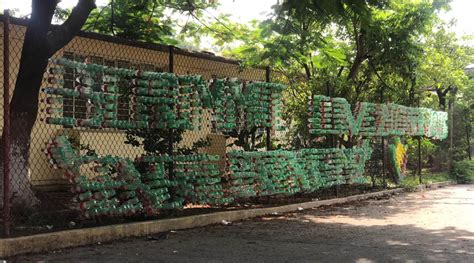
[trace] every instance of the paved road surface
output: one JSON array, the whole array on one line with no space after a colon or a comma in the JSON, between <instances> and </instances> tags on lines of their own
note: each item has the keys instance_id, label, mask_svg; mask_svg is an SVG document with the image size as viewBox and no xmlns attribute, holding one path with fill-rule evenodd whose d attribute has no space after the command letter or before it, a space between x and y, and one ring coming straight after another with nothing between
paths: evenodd
<instances>
[{"instance_id":1,"label":"paved road surface","mask_svg":"<svg viewBox=\"0 0 474 263\"><path fill-rule=\"evenodd\" d=\"M66 262L253 262L416 262L448 261L453 262L474 262L474 185L461 185L420 193L403 194L386 200L372 200L339 206L300 211L301 212L261 218L240 222L234 222L228 226L220 225L203 228L173 232L150 237L52 252L46 254L17 257L14 261L21 262L41 261Z\"/></svg>"}]
</instances>

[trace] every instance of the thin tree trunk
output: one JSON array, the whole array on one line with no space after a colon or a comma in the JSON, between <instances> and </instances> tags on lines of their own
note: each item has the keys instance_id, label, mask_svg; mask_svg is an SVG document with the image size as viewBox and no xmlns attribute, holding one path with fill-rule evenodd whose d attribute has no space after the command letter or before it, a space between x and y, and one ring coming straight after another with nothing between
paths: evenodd
<instances>
[{"instance_id":1,"label":"thin tree trunk","mask_svg":"<svg viewBox=\"0 0 474 263\"><path fill-rule=\"evenodd\" d=\"M347 80L355 80L356 77L362 63L366 60L367 56L366 57L364 38L365 32L366 31L362 30L359 31L358 27L360 26L357 21L353 19L352 21L353 25L354 35L355 33L356 55L354 61L349 71L349 73L347 77Z\"/></svg>"},{"instance_id":2,"label":"thin tree trunk","mask_svg":"<svg viewBox=\"0 0 474 263\"><path fill-rule=\"evenodd\" d=\"M305 72L307 80L310 81L312 76L311 71L308 65L309 64L303 63L303 65Z\"/></svg>"},{"instance_id":3,"label":"thin tree trunk","mask_svg":"<svg viewBox=\"0 0 474 263\"><path fill-rule=\"evenodd\" d=\"M356 76L359 71L360 67L365 60L365 57L361 55L358 54L354 60L354 62L351 67L349 73L347 77L347 80L355 79Z\"/></svg>"},{"instance_id":4,"label":"thin tree trunk","mask_svg":"<svg viewBox=\"0 0 474 263\"><path fill-rule=\"evenodd\" d=\"M468 152L468 156L469 160L472 160L472 154L471 137L471 129L469 121L468 120L466 127L466 137L468 146L467 150Z\"/></svg>"}]
</instances>

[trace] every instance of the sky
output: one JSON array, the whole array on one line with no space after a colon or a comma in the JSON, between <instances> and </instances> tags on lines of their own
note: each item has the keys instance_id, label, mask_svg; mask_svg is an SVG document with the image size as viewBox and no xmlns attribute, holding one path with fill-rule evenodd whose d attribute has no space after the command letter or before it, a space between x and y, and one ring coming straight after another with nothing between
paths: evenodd
<instances>
[{"instance_id":1,"label":"sky","mask_svg":"<svg viewBox=\"0 0 474 263\"><path fill-rule=\"evenodd\" d=\"M456 19L456 24L454 30L458 35L458 36L463 35L467 35L474 36L474 0L453 0L451 4L451 11L446 12L441 14L440 15L443 20L448 21L452 19Z\"/></svg>"},{"instance_id":2,"label":"sky","mask_svg":"<svg viewBox=\"0 0 474 263\"><path fill-rule=\"evenodd\" d=\"M277 2L277 0L220 0L221 5L216 11L212 11L213 15L224 13L232 14L232 18L238 21L242 21L247 22L253 19L265 19L265 13L268 14L271 10L271 6ZM18 14L23 15L28 15L31 11L31 0L0 0L3 5L0 9L16 9ZM63 8L72 8L77 2L77 0L61 0L59 6ZM107 0L96 0L97 6L103 5L109 1Z\"/></svg>"},{"instance_id":3,"label":"sky","mask_svg":"<svg viewBox=\"0 0 474 263\"><path fill-rule=\"evenodd\" d=\"M277 0L220 0L221 6L216 10L210 12L215 16L222 13L230 14L232 20L242 22L247 22L253 19L264 20L271 11L271 6L277 2ZM453 0L451 4L452 10L441 14L441 16L446 22L454 18L457 22L453 29L459 36L464 35L474 36L474 0ZM15 9L17 14L24 16L31 12L31 0L0 0L0 10L7 9ZM64 8L70 8L76 4L78 0L62 0L59 5ZM109 0L97 0L97 5L104 5Z\"/></svg>"}]
</instances>

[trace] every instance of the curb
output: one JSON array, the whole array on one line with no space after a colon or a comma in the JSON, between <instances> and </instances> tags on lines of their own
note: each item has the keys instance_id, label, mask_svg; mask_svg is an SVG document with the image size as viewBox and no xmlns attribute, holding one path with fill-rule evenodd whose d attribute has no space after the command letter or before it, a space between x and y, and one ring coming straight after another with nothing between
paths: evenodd
<instances>
[{"instance_id":1,"label":"curb","mask_svg":"<svg viewBox=\"0 0 474 263\"><path fill-rule=\"evenodd\" d=\"M138 237L173 230L179 230L204 226L221 223L223 220L230 221L238 221L250 218L276 213L284 213L296 211L303 209L309 209L327 205L333 205L379 197L397 194L405 192L403 188L394 189L327 200L305 202L275 207L248 209L220 212L176 218L123 224L95 227L82 229L59 231L57 232L12 238L0 239L0 258L4 258L22 254L46 252L67 248L95 244L99 242L103 243L130 237ZM435 188L453 184L452 182L444 182L429 185L428 188Z\"/></svg>"}]
</instances>

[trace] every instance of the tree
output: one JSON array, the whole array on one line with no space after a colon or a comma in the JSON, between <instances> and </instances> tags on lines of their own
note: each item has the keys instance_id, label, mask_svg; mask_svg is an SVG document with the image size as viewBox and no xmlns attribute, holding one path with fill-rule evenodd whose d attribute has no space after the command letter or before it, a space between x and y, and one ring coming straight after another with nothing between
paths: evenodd
<instances>
[{"instance_id":1,"label":"tree","mask_svg":"<svg viewBox=\"0 0 474 263\"><path fill-rule=\"evenodd\" d=\"M287 145L292 148L316 147L308 131L307 108L309 97L314 93L346 98L352 105L357 101L392 102L409 106L425 106L437 108L437 104L446 105L454 97L449 91L457 87L458 91L454 116L455 121L454 150L457 159L465 158L469 152L471 108L472 81L468 84L463 70L472 60L472 48L460 46L455 35L438 19L437 11L449 9L449 1L406 1L402 0L380 1L280 1L274 8L274 13L271 18L261 23L254 22L247 25L232 22L223 17L208 26L207 33L215 38L214 44L220 46L223 54L243 60L245 65L270 65L272 70L272 80L287 84L288 88L284 97L285 111L283 116L289 128L286 138ZM432 151L438 163L443 163L442 157L448 142L434 142ZM442 96L430 95L429 88Z\"/></svg>"},{"instance_id":2,"label":"tree","mask_svg":"<svg viewBox=\"0 0 474 263\"><path fill-rule=\"evenodd\" d=\"M29 185L28 170L28 163L31 131L36 120L38 111L38 96L45 71L50 57L69 42L80 30L91 12L96 6L94 0L79 0L77 4L72 10L68 18L59 26L52 26L51 22L57 6L58 0L33 0L31 17L28 22L22 49L18 74L12 96L10 118L12 126L11 139L11 158L15 160L12 163L12 192L18 197L14 201L34 204L36 199Z\"/></svg>"},{"instance_id":3,"label":"tree","mask_svg":"<svg viewBox=\"0 0 474 263\"><path fill-rule=\"evenodd\" d=\"M173 149L173 154L182 155L193 154L197 154L199 149L205 147L210 146L210 140L208 137L200 139L193 143L190 147L186 146L181 146L180 144L183 140L183 134L187 131L182 129L175 129L170 137L169 129L147 129L142 129L126 130L126 139L125 144L129 144L135 147L139 147L143 149L147 155L165 155L169 154L169 147L170 139L174 146Z\"/></svg>"},{"instance_id":4,"label":"tree","mask_svg":"<svg viewBox=\"0 0 474 263\"><path fill-rule=\"evenodd\" d=\"M450 32L450 24L443 23L439 21L435 25L430 35L427 35L423 46L424 56L420 57L420 65L415 72L419 85L416 95L421 105L433 107L439 107L440 110L449 110L450 141L436 142L437 148L436 159L435 163L441 165L448 163L448 165L455 161L468 157L468 143L470 135L470 124L469 119L473 85L463 69L473 61L472 47L462 46L454 33ZM449 147L450 151L446 151Z\"/></svg>"},{"instance_id":5,"label":"tree","mask_svg":"<svg viewBox=\"0 0 474 263\"><path fill-rule=\"evenodd\" d=\"M122 38L142 41L170 45L177 45L183 43L186 34L193 32L197 32L196 25L188 20L179 33L176 26L179 22L180 18L187 14L199 20L204 9L216 7L218 1L199 1L177 0L138 0L134 1L124 0L114 0L104 7L94 10L85 24L83 30L121 37Z\"/></svg>"},{"instance_id":6,"label":"tree","mask_svg":"<svg viewBox=\"0 0 474 263\"><path fill-rule=\"evenodd\" d=\"M290 128L290 143L296 147L310 147L306 106L311 95L315 93L346 98L352 104L358 101L379 101L382 91L386 101L410 104L409 97L410 87L415 88L416 84L414 72L423 53L421 40L430 30L438 9L445 8L445 4L432 4L428 2L390 1L283 1L274 7L274 17L261 23L254 30L245 28L245 34L235 34L228 36L244 42L241 46L224 52L247 61L249 65L262 64L271 65L274 78L285 83L289 86L285 96L286 113L284 117ZM231 29L239 26L226 24ZM217 22L213 28L219 29Z\"/></svg>"},{"instance_id":7,"label":"tree","mask_svg":"<svg viewBox=\"0 0 474 263\"><path fill-rule=\"evenodd\" d=\"M458 39L455 34L449 31L449 25L439 22L433 29L432 34L426 37L424 45L424 53L420 60L420 65L416 71L419 84L422 88L417 95L420 97L424 97L421 92L428 91L432 91L436 93L439 107L441 110L445 110L447 100L449 96L448 92L456 87L462 91L467 87L468 79L463 69L472 61L472 54L470 55L467 47L463 47L458 43ZM425 99L425 103L430 103L431 99Z\"/></svg>"},{"instance_id":8,"label":"tree","mask_svg":"<svg viewBox=\"0 0 474 263\"><path fill-rule=\"evenodd\" d=\"M101 10L102 14L95 11L91 21L88 17L96 7L95 0L79 0L76 6L71 11L57 8L58 0L32 0L32 12L27 26L22 49L19 69L11 101L11 112L10 117L12 125L11 138L11 156L13 160L11 169L12 173L12 191L16 197L14 201L32 205L37 202L29 182L28 173L28 163L31 132L36 120L38 111L38 96L45 71L50 57L74 38L84 25L101 25L95 30L118 34L122 37L155 42L165 39L172 33L169 28L168 20L163 20L161 24L155 23L164 10L163 6L177 10L196 13L204 7L217 5L217 1L165 0L117 1L117 5L112 9L110 4ZM144 30L149 20L154 25L153 29L164 27L158 34L151 30ZM53 16L64 21L61 25L52 25ZM116 14L120 20L111 19L112 23L106 21ZM138 23L140 30L135 30ZM114 14L112 10L118 13Z\"/></svg>"}]
</instances>

